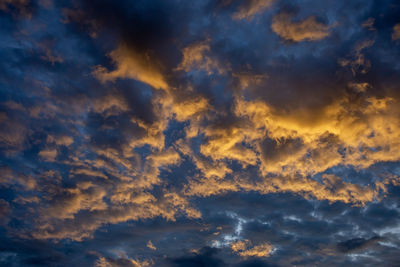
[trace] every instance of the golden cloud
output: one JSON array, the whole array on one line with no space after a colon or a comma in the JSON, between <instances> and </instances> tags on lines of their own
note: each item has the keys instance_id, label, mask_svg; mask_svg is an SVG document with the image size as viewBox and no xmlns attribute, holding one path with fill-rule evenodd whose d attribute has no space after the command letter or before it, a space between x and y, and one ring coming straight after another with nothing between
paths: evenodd
<instances>
[{"instance_id":1,"label":"golden cloud","mask_svg":"<svg viewBox=\"0 0 400 267\"><path fill-rule=\"evenodd\" d=\"M156 89L168 90L168 85L161 71L162 67L160 63L155 58L150 55L150 52L139 53L129 48L128 46L121 44L118 48L110 53L110 57L116 65L116 70L110 71L101 66L97 66L93 73L95 76L103 82L110 81L120 78L129 78L137 80L147 84Z\"/></svg>"},{"instance_id":2,"label":"golden cloud","mask_svg":"<svg viewBox=\"0 0 400 267\"><path fill-rule=\"evenodd\" d=\"M210 107L207 99L200 97L196 98L192 98L185 100L181 102L175 102L172 107L173 111L176 116L177 121L184 121L192 118L197 115L201 115L204 112L210 109Z\"/></svg>"},{"instance_id":3,"label":"golden cloud","mask_svg":"<svg viewBox=\"0 0 400 267\"><path fill-rule=\"evenodd\" d=\"M285 174L294 173L310 174L320 172L332 166L340 164L348 164L365 168L379 161L397 160L400 158L397 128L399 124L398 113L394 99L388 97L379 99L374 97L363 96L358 100L357 104L352 102L350 94L326 106L316 114L311 110L296 110L292 112L279 113L264 103L253 101L249 102L238 99L236 107L236 115L246 117L252 123L252 127L248 127L244 134L250 143L255 140L258 144L258 149L263 158L265 172L281 173Z\"/></svg>"},{"instance_id":4,"label":"golden cloud","mask_svg":"<svg viewBox=\"0 0 400 267\"><path fill-rule=\"evenodd\" d=\"M151 261L147 260L141 261L133 259L129 259L124 257L116 259L106 258L102 256L100 256L97 261L96 261L94 266L97 267L109 267L120 266L139 267L148 267L152 266L152 265Z\"/></svg>"},{"instance_id":5,"label":"golden cloud","mask_svg":"<svg viewBox=\"0 0 400 267\"><path fill-rule=\"evenodd\" d=\"M152 106L155 119L151 123L129 115L130 120L136 131L119 142L117 147L91 144L86 136L82 137L83 145L79 147L66 159L56 162L68 166L72 185L67 188L60 186L61 178L40 178L38 183L22 185L23 181L14 174L2 177L2 183L10 186L21 185L24 189L36 192L35 197L16 200L20 203L36 205L34 209L41 215L29 235L39 239L58 239L67 238L78 240L91 237L96 230L104 224L159 217L172 221L182 215L192 219L201 218L201 213L191 203L191 198L218 195L230 192L255 192L262 194L287 192L318 200L337 201L360 206L380 198L390 184L398 184L398 177L385 177L369 185L361 185L346 181L345 177L321 174L333 166L351 166L357 169L367 168L373 164L384 161L398 161L400 157L400 117L397 100L391 97L377 97L370 94L373 88L370 84L359 82L347 83L347 93L318 108L302 107L282 110L258 99L254 100L237 94L233 95L234 103L225 114L212 106L211 101L191 88L170 90L162 71L162 67L145 54L137 54L126 47L121 46L109 54L117 67L113 72L99 68L94 72L100 80L105 81L126 78L136 79L158 89L153 92ZM202 70L208 73L221 72L220 65L211 59L209 42L202 42L183 48L183 59L176 71ZM106 116L128 114L130 110L128 101L122 96L110 93L92 100L89 110ZM162 180L162 171L181 164L184 160L189 160L196 166L196 172L179 189L169 186L167 180ZM44 149L38 155L48 161L56 161L61 147L70 150L75 138L68 136L48 135ZM274 248L267 243L254 246L237 242L231 248L242 257L268 257ZM185 137L175 141L167 148L164 136L172 119L185 123ZM269 76L262 74L253 74L249 71L233 74L242 89L263 83ZM317 26L312 33L302 33L292 41L313 40L329 35L329 26ZM370 40L357 45L349 62L350 66L365 63L361 51L372 45ZM308 18L290 31L306 31L319 24L315 18ZM5 114L0 119L1 124L9 122L9 118ZM228 113L230 119L223 122L219 119ZM140 155L137 149L146 149L146 155ZM24 107L14 104L10 104L17 111ZM44 186L44 179L54 184ZM296 24L288 18L292 26Z\"/></svg>"},{"instance_id":6,"label":"golden cloud","mask_svg":"<svg viewBox=\"0 0 400 267\"><path fill-rule=\"evenodd\" d=\"M231 249L236 253L243 257L247 258L248 257L269 257L274 248L273 247L273 246L268 243L264 243L254 246L252 246L250 241L248 240L240 240L235 242L231 243Z\"/></svg>"},{"instance_id":7,"label":"golden cloud","mask_svg":"<svg viewBox=\"0 0 400 267\"><path fill-rule=\"evenodd\" d=\"M290 14L286 13L280 13L273 18L271 28L274 32L284 39L290 41L298 42L303 41L317 41L325 38L329 36L331 27L317 21L316 16L311 16L303 20L299 21L293 21Z\"/></svg>"},{"instance_id":8,"label":"golden cloud","mask_svg":"<svg viewBox=\"0 0 400 267\"><path fill-rule=\"evenodd\" d=\"M205 143L200 146L200 151L204 156L208 156L214 160L228 159L235 160L239 162L244 166L249 165L255 165L257 162L257 155L252 149L245 147L242 143L248 138L248 134L253 134L240 126L233 126L229 128L220 128L208 127L204 129L204 134L208 139Z\"/></svg>"},{"instance_id":9,"label":"golden cloud","mask_svg":"<svg viewBox=\"0 0 400 267\"><path fill-rule=\"evenodd\" d=\"M246 3L242 5L241 5L238 10L238 11L233 14L233 18L239 20L240 20L244 19L249 20L253 19L255 15L260 13L264 11L273 4L275 0L249 0L244 2Z\"/></svg>"}]
</instances>

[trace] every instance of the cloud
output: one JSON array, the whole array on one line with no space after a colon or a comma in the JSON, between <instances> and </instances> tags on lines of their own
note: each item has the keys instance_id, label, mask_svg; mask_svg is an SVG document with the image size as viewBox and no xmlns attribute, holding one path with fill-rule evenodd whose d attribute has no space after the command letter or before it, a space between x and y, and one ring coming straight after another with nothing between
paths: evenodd
<instances>
[{"instance_id":1,"label":"cloud","mask_svg":"<svg viewBox=\"0 0 400 267\"><path fill-rule=\"evenodd\" d=\"M96 261L94 266L99 267L120 267L124 266L137 267L147 267L152 265L149 261L140 261L132 259L124 258L114 258L108 257L106 258L101 256L101 257Z\"/></svg>"},{"instance_id":2,"label":"cloud","mask_svg":"<svg viewBox=\"0 0 400 267\"><path fill-rule=\"evenodd\" d=\"M129 110L129 108L128 104L126 100L122 95L116 94L111 94L93 100L92 105L93 111L97 113L102 113L107 112L106 115L117 115L118 113L125 112Z\"/></svg>"},{"instance_id":3,"label":"cloud","mask_svg":"<svg viewBox=\"0 0 400 267\"><path fill-rule=\"evenodd\" d=\"M246 258L249 257L269 257L271 252L273 251L273 246L267 243L251 246L251 242L249 240L245 240L243 241L238 241L231 244L231 247L233 251L237 253L241 256Z\"/></svg>"},{"instance_id":4,"label":"cloud","mask_svg":"<svg viewBox=\"0 0 400 267\"><path fill-rule=\"evenodd\" d=\"M249 164L252 165L256 164L257 158L256 154L252 150L247 148L241 144L245 138L246 132L239 126L233 126L229 128L212 128L210 127L204 130L205 135L210 139L203 144L202 143L200 150L203 155L210 157L215 160L219 160L227 158L238 161L245 166Z\"/></svg>"},{"instance_id":5,"label":"cloud","mask_svg":"<svg viewBox=\"0 0 400 267\"><path fill-rule=\"evenodd\" d=\"M375 40L366 40L359 42L356 44L353 52L349 57L345 58L339 59L339 64L344 67L350 67L351 70L353 74L353 76L355 76L360 73L362 74L366 74L369 70L371 67L371 61L366 58L364 53L362 53L364 49L366 49L374 45Z\"/></svg>"},{"instance_id":6,"label":"cloud","mask_svg":"<svg viewBox=\"0 0 400 267\"><path fill-rule=\"evenodd\" d=\"M396 40L400 39L400 24L397 24L393 27L392 40Z\"/></svg>"},{"instance_id":7,"label":"cloud","mask_svg":"<svg viewBox=\"0 0 400 267\"><path fill-rule=\"evenodd\" d=\"M239 20L244 20L242 19L250 20L254 18L254 16L264 11L274 3L274 0L251 0L249 1L245 1L245 3L241 4L236 12L233 14L233 18Z\"/></svg>"},{"instance_id":8,"label":"cloud","mask_svg":"<svg viewBox=\"0 0 400 267\"><path fill-rule=\"evenodd\" d=\"M211 107L210 106L207 99L202 97L192 97L190 98L185 99L181 102L176 101L172 104L172 108L177 120L179 121L183 121L191 119L195 121L196 121L196 116L200 116L209 111Z\"/></svg>"},{"instance_id":9,"label":"cloud","mask_svg":"<svg viewBox=\"0 0 400 267\"><path fill-rule=\"evenodd\" d=\"M372 31L377 30L374 27L375 19L371 17L372 18L369 18L363 22L361 26L364 28L368 28L367 29Z\"/></svg>"},{"instance_id":10,"label":"cloud","mask_svg":"<svg viewBox=\"0 0 400 267\"><path fill-rule=\"evenodd\" d=\"M398 253L398 219L400 142L397 44L391 37L398 8L393 1L381 2L379 8L370 0L362 5L340 1L297 1L294 13L283 12L270 1L179 1L78 0L49 5L29 1L5 2L1 8L0 76L0 215L0 265L119 266L184 266L188 265L243 266L276 264L280 266L305 265L363 265L393 262ZM29 20L16 20L24 6L32 12ZM265 33L266 22L272 22L272 30L281 38L272 38ZM383 234L384 239L367 239L375 233ZM315 14L328 14L325 23ZM288 42L304 42L299 45L284 45ZM330 42L313 42L329 38Z\"/></svg>"},{"instance_id":11,"label":"cloud","mask_svg":"<svg viewBox=\"0 0 400 267\"><path fill-rule=\"evenodd\" d=\"M156 248L151 241L152 240L149 240L146 245L146 246L152 250L156 250Z\"/></svg>"},{"instance_id":12,"label":"cloud","mask_svg":"<svg viewBox=\"0 0 400 267\"><path fill-rule=\"evenodd\" d=\"M193 70L200 70L204 71L210 75L215 72L220 73L220 74L225 72L225 70L216 59L212 57L211 52L209 39L201 42L197 42L189 45L182 50L183 59L176 69L176 71L182 71L189 72Z\"/></svg>"},{"instance_id":13,"label":"cloud","mask_svg":"<svg viewBox=\"0 0 400 267\"><path fill-rule=\"evenodd\" d=\"M73 137L64 135L55 137L51 135L50 134L47 138L47 142L50 143L54 143L60 146L67 146L67 147L71 145L74 141Z\"/></svg>"},{"instance_id":14,"label":"cloud","mask_svg":"<svg viewBox=\"0 0 400 267\"><path fill-rule=\"evenodd\" d=\"M319 22L315 16L310 16L303 20L299 21L293 21L291 15L283 12L275 16L272 21L271 28L274 32L282 38L286 40L295 42L308 41L318 41L324 39L330 35L330 30L332 26L328 26L323 23Z\"/></svg>"},{"instance_id":15,"label":"cloud","mask_svg":"<svg viewBox=\"0 0 400 267\"><path fill-rule=\"evenodd\" d=\"M250 72L241 72L237 73L233 73L233 77L237 78L240 86L240 88L245 89L253 86L257 86L260 85L269 77L268 74L253 74Z\"/></svg>"},{"instance_id":16,"label":"cloud","mask_svg":"<svg viewBox=\"0 0 400 267\"><path fill-rule=\"evenodd\" d=\"M371 89L371 85L367 83L349 83L348 86L357 92L361 93L365 93L370 87Z\"/></svg>"},{"instance_id":17,"label":"cloud","mask_svg":"<svg viewBox=\"0 0 400 267\"><path fill-rule=\"evenodd\" d=\"M250 140L262 140L260 149L265 149L263 154L266 172L290 172L291 168L289 162L293 162L297 173L304 167L305 173L320 172L332 166L343 163L365 168L381 160L388 160L387 156L397 160L396 149L392 150L394 154L373 149L382 146L390 142L393 148L397 145L396 136L388 133L385 128L382 128L381 122L384 117L386 121L392 121L395 126L396 117L392 117L395 108L392 98L378 99L373 97L360 98L364 105L360 106L352 106L347 96L337 102L327 106L314 118L312 114L308 115L306 110L298 110L291 114L281 114L274 112L273 108L261 102L244 102L239 99L236 108L237 115L249 118L253 125L248 127L244 133ZM312 154L312 161L316 163L315 169L306 154ZM352 110L356 112L354 117L349 116L345 119L345 114L349 114ZM343 147L347 147L347 152L343 154L339 152ZM358 150L353 148L361 146L369 149ZM278 169L274 169L274 162L275 156ZM263 138L267 132L270 139ZM370 136L372 131L374 135Z\"/></svg>"},{"instance_id":18,"label":"cloud","mask_svg":"<svg viewBox=\"0 0 400 267\"><path fill-rule=\"evenodd\" d=\"M38 222L34 231L28 235L36 239L53 239L57 240L62 239L70 239L76 241L81 241L89 238L93 238L93 234L97 229L106 224L115 224L130 221L134 221L152 219L160 217L168 221L175 221L180 210L186 206L180 202L177 203L175 199L169 196L164 199L151 198L140 201L135 200L123 205L114 204L107 207L101 202L101 195L90 193L85 190L70 197L63 202L56 203L48 209L43 210L44 214L48 214L48 216L43 216ZM198 212L194 214L192 210L188 209L189 216L198 216ZM64 208L60 209L62 203L68 205ZM56 211L58 207L61 211Z\"/></svg>"},{"instance_id":19,"label":"cloud","mask_svg":"<svg viewBox=\"0 0 400 267\"><path fill-rule=\"evenodd\" d=\"M130 162L123 155L112 151L105 152L97 151L99 157L106 161L82 162L77 159L71 163L78 166L70 169L70 177L74 184L66 187L61 186L60 175L54 172L44 173L36 190L39 195L43 192L47 192L45 197L41 197L35 203L35 212L39 212L41 216L32 222L34 230L24 234L39 239L70 239L78 241L92 237L94 232L104 224L126 222L126 221L162 217L167 220L175 221L177 216L184 215L192 219L197 219L201 217L201 213L191 205L187 199L175 193L167 192L155 196L149 191L156 185L161 183L160 177L161 169L167 170L169 166L179 164L180 156L171 148L166 150L153 153L147 158L142 168ZM121 172L120 168L124 165L128 168L126 172ZM105 164L107 161L112 164Z\"/></svg>"},{"instance_id":20,"label":"cloud","mask_svg":"<svg viewBox=\"0 0 400 267\"><path fill-rule=\"evenodd\" d=\"M374 187L364 186L345 182L339 177L332 175L324 175L322 182L320 182L302 177L267 177L256 183L252 182L248 177L244 177L242 173L240 177L234 177L237 179L231 180L201 179L195 180L189 183L186 189L186 194L190 196L193 195L205 197L213 195L225 194L228 192L257 192L261 194L266 194L284 192L288 192L301 195L307 198L311 198L319 200L328 200L331 204L338 201L359 206L364 206L375 199L379 199L379 195L383 193L385 189L382 191L380 182L376 183ZM389 179L383 183L384 187L392 183L397 184L397 178L393 180Z\"/></svg>"},{"instance_id":21,"label":"cloud","mask_svg":"<svg viewBox=\"0 0 400 267\"><path fill-rule=\"evenodd\" d=\"M35 189L37 185L37 181L32 176L17 172L13 170L8 166L6 165L2 165L4 166L0 166L0 184L3 186L8 186L17 185L22 186L23 189L28 190L33 190Z\"/></svg>"},{"instance_id":22,"label":"cloud","mask_svg":"<svg viewBox=\"0 0 400 267\"><path fill-rule=\"evenodd\" d=\"M46 161L55 161L55 160L57 156L57 150L55 149L45 149L41 151L40 151L38 155Z\"/></svg>"},{"instance_id":23,"label":"cloud","mask_svg":"<svg viewBox=\"0 0 400 267\"><path fill-rule=\"evenodd\" d=\"M119 78L124 79L128 78L137 80L147 84L156 89L168 90L168 85L161 72L162 66L155 58L151 56L150 52L144 53L138 53L130 49L125 45L120 45L118 48L110 53L110 57L116 65L116 69L108 72L108 70L101 66L97 66L93 73L95 76L103 82L109 81L113 81Z\"/></svg>"},{"instance_id":24,"label":"cloud","mask_svg":"<svg viewBox=\"0 0 400 267\"><path fill-rule=\"evenodd\" d=\"M96 211L97 210L105 210L107 206L103 199L106 195L106 191L102 188L94 185L89 182L82 182L77 184L75 188L69 188L57 193L57 195L53 196L53 203L47 208L42 211L44 217L59 219L73 219L75 214L82 210Z\"/></svg>"}]
</instances>

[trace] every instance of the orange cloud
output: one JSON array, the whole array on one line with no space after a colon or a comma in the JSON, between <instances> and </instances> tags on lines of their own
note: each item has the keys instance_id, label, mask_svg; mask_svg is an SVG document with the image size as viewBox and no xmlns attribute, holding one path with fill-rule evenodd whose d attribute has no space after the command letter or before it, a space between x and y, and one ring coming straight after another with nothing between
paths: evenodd
<instances>
[{"instance_id":1,"label":"orange cloud","mask_svg":"<svg viewBox=\"0 0 400 267\"><path fill-rule=\"evenodd\" d=\"M37 187L37 183L34 177L29 176L18 173L13 171L8 167L4 166L0 166L0 184L4 186L11 186L17 184L23 188L25 190L35 190Z\"/></svg>"},{"instance_id":2,"label":"orange cloud","mask_svg":"<svg viewBox=\"0 0 400 267\"><path fill-rule=\"evenodd\" d=\"M175 221L177 216L184 214L189 218L197 219L201 217L200 212L191 207L187 199L181 197L177 194L173 193L167 193L157 199L149 193L144 194L140 193L135 196L131 196L127 199L121 198L121 195L114 195L114 191L88 182L78 184L76 188L67 189L52 196L46 197L51 199L48 206L40 209L40 216L35 222L35 229L25 234L37 239L69 239L80 241L86 238L90 238L97 229L105 224L114 224L131 220L148 219L160 217L170 221ZM103 199L108 197L113 201L109 204L105 204Z\"/></svg>"},{"instance_id":3,"label":"orange cloud","mask_svg":"<svg viewBox=\"0 0 400 267\"><path fill-rule=\"evenodd\" d=\"M274 32L284 39L290 41L298 42L303 41L317 41L325 38L330 35L330 30L331 26L328 26L320 22L318 22L315 16L311 16L303 20L299 21L293 21L290 14L286 13L280 13L273 18L271 28Z\"/></svg>"},{"instance_id":4,"label":"orange cloud","mask_svg":"<svg viewBox=\"0 0 400 267\"><path fill-rule=\"evenodd\" d=\"M45 150L41 150L38 155L46 161L55 161L55 159L57 156L57 150L55 149L43 149Z\"/></svg>"},{"instance_id":5,"label":"orange cloud","mask_svg":"<svg viewBox=\"0 0 400 267\"><path fill-rule=\"evenodd\" d=\"M67 147L71 145L74 141L73 137L64 135L53 137L55 136L49 135L47 137L47 143L55 143L56 145L63 146L67 146Z\"/></svg>"},{"instance_id":6,"label":"orange cloud","mask_svg":"<svg viewBox=\"0 0 400 267\"><path fill-rule=\"evenodd\" d=\"M236 253L243 257L247 258L248 257L269 257L274 248L269 243L265 243L254 246L251 246L251 242L248 240L240 240L235 242L231 243L231 249Z\"/></svg>"},{"instance_id":7,"label":"orange cloud","mask_svg":"<svg viewBox=\"0 0 400 267\"><path fill-rule=\"evenodd\" d=\"M396 40L400 39L400 23L397 24L393 27L392 40Z\"/></svg>"},{"instance_id":8,"label":"orange cloud","mask_svg":"<svg viewBox=\"0 0 400 267\"><path fill-rule=\"evenodd\" d=\"M354 77L357 73L365 74L368 72L371 66L371 62L367 59L363 53L363 50L368 48L372 46L375 42L374 40L365 40L356 44L354 50L349 57L343 59L339 59L339 64L344 67L350 67Z\"/></svg>"},{"instance_id":9,"label":"orange cloud","mask_svg":"<svg viewBox=\"0 0 400 267\"><path fill-rule=\"evenodd\" d=\"M92 110L97 113L105 113L109 116L112 115L116 115L123 112L128 111L129 109L128 103L126 101L122 96L115 94L111 94L95 99L92 102Z\"/></svg>"},{"instance_id":10,"label":"orange cloud","mask_svg":"<svg viewBox=\"0 0 400 267\"><path fill-rule=\"evenodd\" d=\"M196 98L192 98L183 100L185 101L179 102L175 102L172 107L173 111L176 116L177 121L184 121L192 118L197 115L201 115L204 112L210 109L207 99L200 97Z\"/></svg>"},{"instance_id":11,"label":"orange cloud","mask_svg":"<svg viewBox=\"0 0 400 267\"><path fill-rule=\"evenodd\" d=\"M215 128L209 127L204 130L204 134L208 137L208 141L201 145L200 152L205 156L212 158L213 160L228 159L236 160L245 166L248 165L255 165L257 162L257 157L256 153L252 150L242 145L242 143L246 137L246 130L242 129L238 126L234 126L230 128Z\"/></svg>"},{"instance_id":12,"label":"orange cloud","mask_svg":"<svg viewBox=\"0 0 400 267\"><path fill-rule=\"evenodd\" d=\"M148 267L152 266L152 265L151 261L147 260L141 261L133 259L129 259L124 257L116 259L106 258L102 256L101 255L97 261L96 261L94 266L97 267L107 267L120 266L139 267Z\"/></svg>"},{"instance_id":13,"label":"orange cloud","mask_svg":"<svg viewBox=\"0 0 400 267\"><path fill-rule=\"evenodd\" d=\"M235 73L231 74L237 79L241 89L245 89L251 86L258 85L259 85L269 77L267 74L253 74L250 72L240 72L239 73Z\"/></svg>"},{"instance_id":14,"label":"orange cloud","mask_svg":"<svg viewBox=\"0 0 400 267\"><path fill-rule=\"evenodd\" d=\"M110 56L116 66L116 70L110 71L101 66L98 66L93 73L99 79L103 82L108 81L112 81L119 78L129 78L137 80L147 84L156 89L168 90L168 85L161 71L162 67L160 63L150 55L150 52L139 53L128 48L128 46L121 44L118 48L110 53Z\"/></svg>"},{"instance_id":15,"label":"orange cloud","mask_svg":"<svg viewBox=\"0 0 400 267\"><path fill-rule=\"evenodd\" d=\"M398 124L397 109L394 100L388 97L381 99L365 96L361 98L359 104L353 105L350 101L350 96L346 96L321 109L317 114L311 110L298 110L288 113L279 113L262 102L246 102L239 99L235 111L238 116L248 118L253 125L243 130L250 143L256 142L264 163L264 172L269 172L285 174L294 173L310 174L320 172L332 166L340 164L349 164L365 168L379 161L396 160L400 158L398 136L396 129ZM342 154L338 151L346 147L346 153ZM376 149L380 147L387 147L387 149ZM384 126L384 122L388 124L389 128Z\"/></svg>"},{"instance_id":16,"label":"orange cloud","mask_svg":"<svg viewBox=\"0 0 400 267\"><path fill-rule=\"evenodd\" d=\"M152 240L149 240L146 245L146 246L152 250L156 250L156 248L151 241Z\"/></svg>"},{"instance_id":17,"label":"orange cloud","mask_svg":"<svg viewBox=\"0 0 400 267\"><path fill-rule=\"evenodd\" d=\"M209 40L206 41L194 43L184 48L182 52L183 56L182 62L178 66L175 71L183 71L188 72L192 70L202 70L210 74L215 73L213 72L224 73L225 69L220 65L218 61L212 58L210 54L210 49Z\"/></svg>"},{"instance_id":18,"label":"orange cloud","mask_svg":"<svg viewBox=\"0 0 400 267\"><path fill-rule=\"evenodd\" d=\"M194 179L189 183L185 189L185 193L189 196L198 196L205 197L222 194L229 192L257 192L261 194L265 194L285 192L301 195L306 198L313 198L319 200L327 200L330 202L342 202L358 206L363 206L372 201L380 198L380 194L385 192L387 184L398 184L399 177L386 178L383 182L378 182L374 185L370 186L362 186L355 184L345 182L339 177L332 175L324 175L321 183L312 179L299 176L286 177L284 176L276 176L260 178L258 182L251 181L249 174L239 173L232 179Z\"/></svg>"},{"instance_id":19,"label":"orange cloud","mask_svg":"<svg viewBox=\"0 0 400 267\"><path fill-rule=\"evenodd\" d=\"M264 11L273 4L275 0L248 0L243 4L239 7L238 11L233 14L233 18L239 20L240 20L244 19L249 20L253 19L255 15L260 13Z\"/></svg>"},{"instance_id":20,"label":"orange cloud","mask_svg":"<svg viewBox=\"0 0 400 267\"><path fill-rule=\"evenodd\" d=\"M42 218L48 217L46 218L69 219L74 218L74 214L75 214L82 210L88 210L92 211L99 210L103 210L107 208L107 206L103 199L106 195L106 190L89 182L82 182L77 184L75 188L66 189L54 198L54 203L49 207L44 209L42 213Z\"/></svg>"}]
</instances>

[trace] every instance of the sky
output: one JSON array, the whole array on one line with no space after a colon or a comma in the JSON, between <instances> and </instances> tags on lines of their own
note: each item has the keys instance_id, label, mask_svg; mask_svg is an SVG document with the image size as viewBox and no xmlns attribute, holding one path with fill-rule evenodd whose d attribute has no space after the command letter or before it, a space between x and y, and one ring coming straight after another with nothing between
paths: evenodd
<instances>
[{"instance_id":1,"label":"sky","mask_svg":"<svg viewBox=\"0 0 400 267\"><path fill-rule=\"evenodd\" d=\"M108 267L131 266L139 267L226 266L238 267L279 266L400 266L400 2L395 0L118 0L0 0L0 266L85 266Z\"/></svg>"}]
</instances>

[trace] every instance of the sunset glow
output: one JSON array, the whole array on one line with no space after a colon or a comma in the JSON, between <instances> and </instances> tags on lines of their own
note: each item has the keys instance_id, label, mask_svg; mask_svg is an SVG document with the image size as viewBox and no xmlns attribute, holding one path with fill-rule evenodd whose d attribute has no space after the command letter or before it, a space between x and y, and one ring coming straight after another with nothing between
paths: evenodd
<instances>
[{"instance_id":1,"label":"sunset glow","mask_svg":"<svg viewBox=\"0 0 400 267\"><path fill-rule=\"evenodd\" d=\"M400 2L393 0L322 1L318 0L204 0L193 1L171 0L0 0L0 220L0 266L296 266L400 266Z\"/></svg>"}]
</instances>

